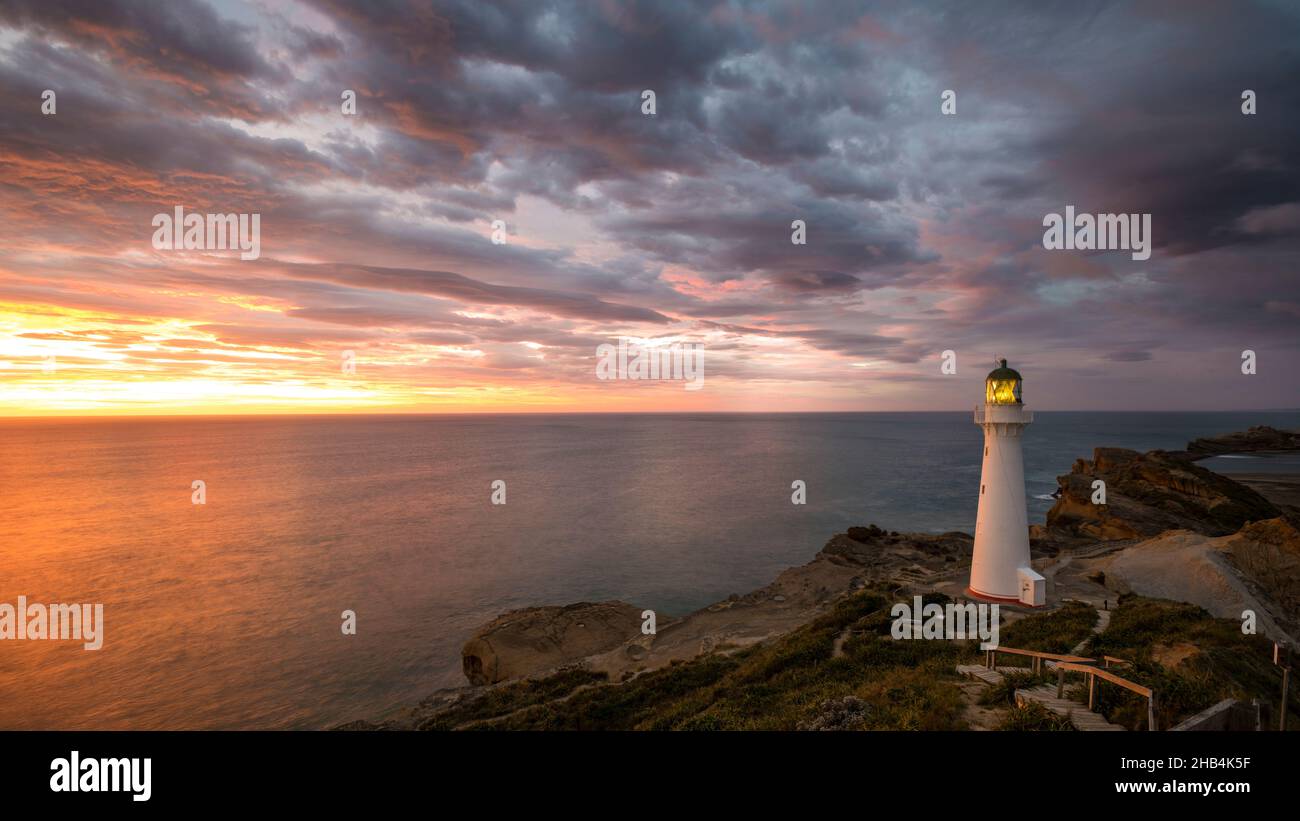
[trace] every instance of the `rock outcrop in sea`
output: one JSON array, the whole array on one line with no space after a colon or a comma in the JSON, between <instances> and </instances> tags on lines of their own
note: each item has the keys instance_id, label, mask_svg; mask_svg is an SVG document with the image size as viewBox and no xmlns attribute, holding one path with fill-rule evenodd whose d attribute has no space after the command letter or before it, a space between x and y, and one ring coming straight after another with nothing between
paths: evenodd
<instances>
[{"instance_id":1,"label":"rock outcrop in sea","mask_svg":"<svg viewBox=\"0 0 1300 821\"><path fill-rule=\"evenodd\" d=\"M640 631L642 609L618 600L595 603L584 602L562 606L534 607L506 612L480 628L462 648L462 662L464 674L471 685L485 685L528 675L576 661L615 648Z\"/></svg>"},{"instance_id":2,"label":"rock outcrop in sea","mask_svg":"<svg viewBox=\"0 0 1300 821\"><path fill-rule=\"evenodd\" d=\"M1196 439L1188 444L1187 451L1196 458L1216 455L1267 452L1280 452L1300 450L1300 432L1282 430L1268 426L1254 426L1243 432L1238 432L1212 437Z\"/></svg>"}]
</instances>

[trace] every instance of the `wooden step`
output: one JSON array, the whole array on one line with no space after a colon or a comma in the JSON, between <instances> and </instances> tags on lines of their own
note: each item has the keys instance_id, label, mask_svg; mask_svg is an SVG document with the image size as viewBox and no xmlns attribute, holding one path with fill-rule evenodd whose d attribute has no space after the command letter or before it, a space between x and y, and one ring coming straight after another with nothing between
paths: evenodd
<instances>
[{"instance_id":1,"label":"wooden step","mask_svg":"<svg viewBox=\"0 0 1300 821\"><path fill-rule=\"evenodd\" d=\"M983 682L991 686L999 684L1005 680L1005 676L996 670L988 668L982 665L957 665L956 669L959 674L969 678L973 678Z\"/></svg>"},{"instance_id":2,"label":"wooden step","mask_svg":"<svg viewBox=\"0 0 1300 821\"><path fill-rule=\"evenodd\" d=\"M1068 719L1077 730L1084 731L1124 731L1125 727L1107 722L1102 716L1087 709L1085 705L1071 700L1056 697L1056 688L1048 684L1034 688L1018 689L1015 694L1017 704L1022 705L1031 702L1038 703L1053 713Z\"/></svg>"}]
</instances>

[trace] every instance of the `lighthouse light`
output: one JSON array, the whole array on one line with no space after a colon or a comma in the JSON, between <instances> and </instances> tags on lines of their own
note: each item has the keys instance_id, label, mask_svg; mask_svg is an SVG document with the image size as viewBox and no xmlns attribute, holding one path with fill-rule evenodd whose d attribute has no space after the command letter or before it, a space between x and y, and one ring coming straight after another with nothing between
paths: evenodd
<instances>
[{"instance_id":1,"label":"lighthouse light","mask_svg":"<svg viewBox=\"0 0 1300 821\"><path fill-rule=\"evenodd\" d=\"M986 402L990 404L1014 404L1021 403L1021 393L1019 380L1011 379L989 379L986 383Z\"/></svg>"},{"instance_id":2,"label":"lighthouse light","mask_svg":"<svg viewBox=\"0 0 1300 821\"><path fill-rule=\"evenodd\" d=\"M995 405L1014 404L1022 404L1022 380L1018 371L1008 367L1004 358L1000 363L1000 367L991 372L986 379L986 403Z\"/></svg>"}]
</instances>

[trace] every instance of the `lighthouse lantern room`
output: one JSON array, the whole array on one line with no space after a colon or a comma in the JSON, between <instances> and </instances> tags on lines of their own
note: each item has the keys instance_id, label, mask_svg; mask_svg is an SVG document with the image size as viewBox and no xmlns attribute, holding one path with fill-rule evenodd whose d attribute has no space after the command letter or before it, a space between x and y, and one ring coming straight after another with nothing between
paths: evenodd
<instances>
[{"instance_id":1,"label":"lighthouse lantern room","mask_svg":"<svg viewBox=\"0 0 1300 821\"><path fill-rule=\"evenodd\" d=\"M984 431L984 450L974 548L968 592L977 598L1036 606L1045 605L1045 579L1031 568L1021 439L1023 431L1033 420L1033 413L1024 409L1022 395L1023 378L1003 360L986 378L984 405L976 407L974 420Z\"/></svg>"}]
</instances>

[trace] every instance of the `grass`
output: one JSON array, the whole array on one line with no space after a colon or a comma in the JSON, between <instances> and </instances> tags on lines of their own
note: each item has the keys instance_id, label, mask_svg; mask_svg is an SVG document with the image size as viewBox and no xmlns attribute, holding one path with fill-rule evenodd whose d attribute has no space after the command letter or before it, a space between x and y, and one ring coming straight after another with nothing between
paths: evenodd
<instances>
[{"instance_id":1,"label":"grass","mask_svg":"<svg viewBox=\"0 0 1300 821\"><path fill-rule=\"evenodd\" d=\"M1026 689L1051 682L1052 676L1048 673L1034 674L1027 668L1022 671L1010 672L1005 668L999 668L1004 675L1003 681L998 684L987 687L979 700L980 705L992 707L1000 706L1005 707L1015 706L1015 690L1020 689Z\"/></svg>"},{"instance_id":2,"label":"grass","mask_svg":"<svg viewBox=\"0 0 1300 821\"><path fill-rule=\"evenodd\" d=\"M1000 628L999 643L1005 646L1051 653L1067 654L1077 645L1092 635L1092 630L1097 620L1096 610L1089 605L1080 602L1070 601L1050 613L1029 616Z\"/></svg>"},{"instance_id":3,"label":"grass","mask_svg":"<svg viewBox=\"0 0 1300 821\"><path fill-rule=\"evenodd\" d=\"M1010 710L1005 720L996 728L1005 731L1077 731L1066 717L1056 715L1038 703L1031 702L1022 707L1016 707Z\"/></svg>"},{"instance_id":4,"label":"grass","mask_svg":"<svg viewBox=\"0 0 1300 821\"><path fill-rule=\"evenodd\" d=\"M963 642L894 640L890 636L889 598L879 589L850 595L824 616L772 643L723 656L715 654L644 673L620 685L580 688L578 673L568 673L562 683L546 679L519 689L502 688L490 694L490 702L465 705L424 724L422 729L488 729L790 730L815 723L849 696L857 699L854 726L870 729L964 729L964 707L953 666L973 651ZM831 658L835 639L849 630L840 658ZM561 700L542 698L543 693L565 693ZM925 601L943 604L947 598L933 595Z\"/></svg>"},{"instance_id":5,"label":"grass","mask_svg":"<svg viewBox=\"0 0 1300 821\"><path fill-rule=\"evenodd\" d=\"M568 668L543 679L517 681L489 690L479 697L454 706L420 725L417 729L428 730L446 730L471 721L488 719L520 709L569 696L579 688L607 681L607 676L575 668Z\"/></svg>"},{"instance_id":6,"label":"grass","mask_svg":"<svg viewBox=\"0 0 1300 821\"><path fill-rule=\"evenodd\" d=\"M890 634L892 597L884 588L861 591L840 601L831 611L778 640L725 655L716 653L646 672L617 685L590 671L570 668L538 681L521 681L492 689L427 720L420 729L681 730L789 730L818 727L882 730L965 730L965 703L954 666L983 659L977 641L894 640ZM1162 729L1225 698L1274 697L1279 688L1279 674L1271 663L1266 639L1241 635L1237 621L1216 619L1190 605L1129 596L1122 598L1106 632L1092 638L1083 655L1111 654L1135 662L1118 673L1155 689ZM1068 603L1050 613L1032 614L1001 628L999 639L1003 646L1065 653L1092 634L1096 611L1081 603ZM1013 708L1014 689L1056 680L1051 674L1036 676L1000 665L1008 681L987 691L982 704L1011 707L1001 730L1068 730L1068 722L1039 707ZM1099 711L1113 722L1135 729L1145 728L1146 701L1111 685L1099 683ZM1194 645L1197 653L1169 668L1157 659L1172 644ZM841 657L832 658L836 638L848 634ZM924 602L944 605L948 597L933 593ZM1291 724L1300 728L1300 714Z\"/></svg>"}]
</instances>

